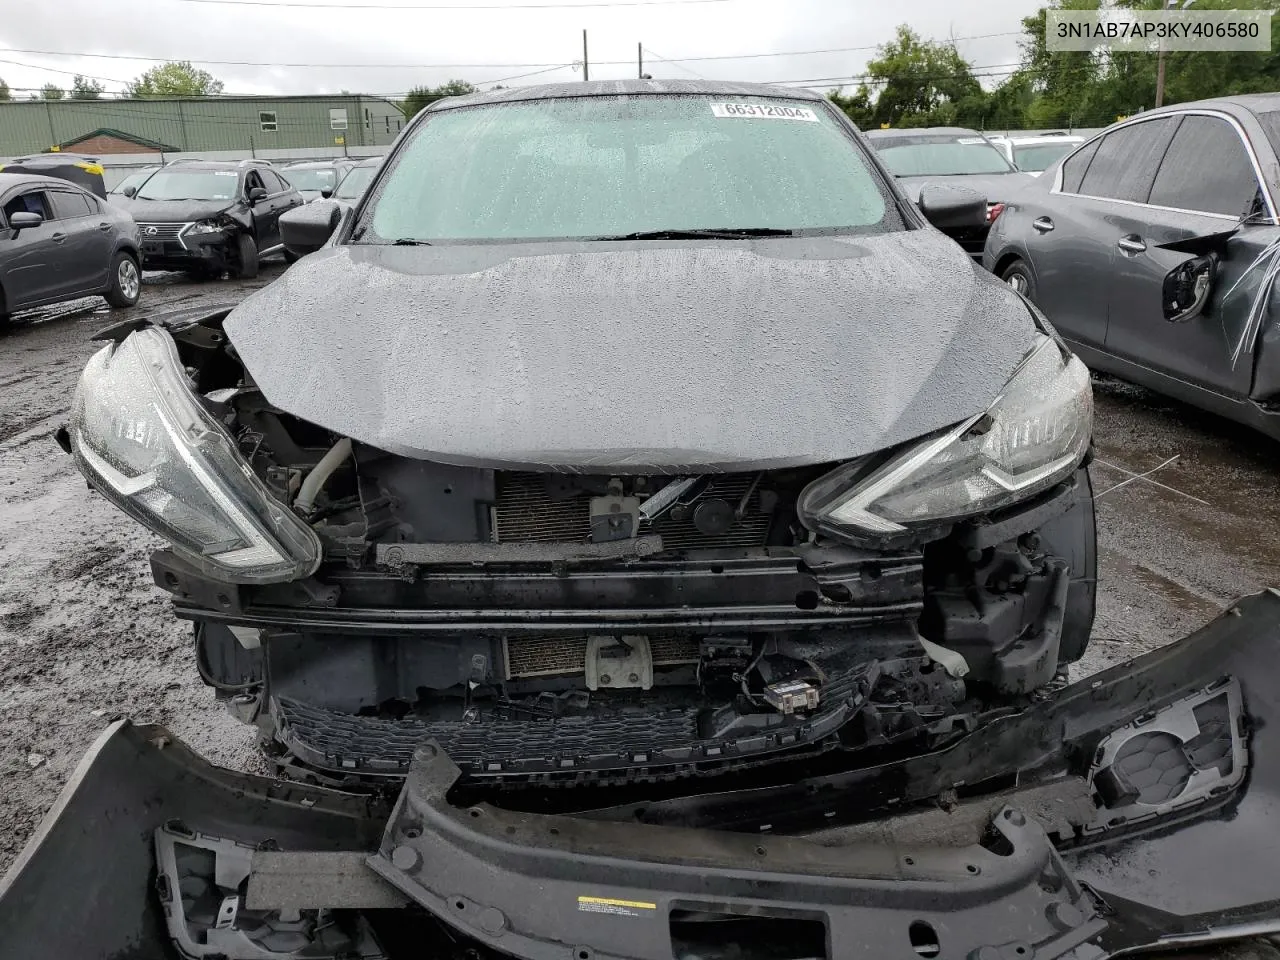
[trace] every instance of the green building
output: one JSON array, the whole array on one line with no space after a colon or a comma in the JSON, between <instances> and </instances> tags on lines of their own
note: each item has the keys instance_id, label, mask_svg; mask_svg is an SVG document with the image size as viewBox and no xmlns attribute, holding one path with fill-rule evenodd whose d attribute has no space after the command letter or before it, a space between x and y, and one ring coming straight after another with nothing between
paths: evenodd
<instances>
[{"instance_id":1,"label":"green building","mask_svg":"<svg viewBox=\"0 0 1280 960\"><path fill-rule=\"evenodd\" d=\"M330 96L236 97L153 99L118 99L0 102L0 156L14 156L56 149L94 155L229 151L263 152L367 147L388 145L407 121L398 107L387 99L359 95Z\"/></svg>"}]
</instances>

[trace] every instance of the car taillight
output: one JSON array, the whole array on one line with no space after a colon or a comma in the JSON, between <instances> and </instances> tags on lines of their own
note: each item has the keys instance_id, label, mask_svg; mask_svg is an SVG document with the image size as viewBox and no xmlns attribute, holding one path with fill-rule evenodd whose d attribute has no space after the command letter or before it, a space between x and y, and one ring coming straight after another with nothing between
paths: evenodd
<instances>
[{"instance_id":1,"label":"car taillight","mask_svg":"<svg viewBox=\"0 0 1280 960\"><path fill-rule=\"evenodd\" d=\"M986 222L989 224L993 223L1001 214L1005 208L1005 204L997 202L989 204L987 208Z\"/></svg>"}]
</instances>

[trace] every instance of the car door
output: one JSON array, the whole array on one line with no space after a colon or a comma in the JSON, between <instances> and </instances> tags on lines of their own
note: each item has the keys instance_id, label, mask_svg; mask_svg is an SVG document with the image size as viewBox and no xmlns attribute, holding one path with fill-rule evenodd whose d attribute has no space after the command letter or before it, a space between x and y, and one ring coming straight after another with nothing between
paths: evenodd
<instances>
[{"instance_id":1,"label":"car door","mask_svg":"<svg viewBox=\"0 0 1280 960\"><path fill-rule=\"evenodd\" d=\"M1159 167L1145 207L1130 209L1112 223L1110 239L1117 245L1115 279L1111 289L1111 320L1106 347L1110 353L1222 394L1246 396L1251 385L1253 366L1248 352L1241 347L1250 300L1246 291L1224 304L1223 297L1243 272L1280 232L1274 225L1245 225L1226 243L1210 303L1200 315L1181 323L1170 323L1163 314L1163 288L1166 275L1192 255L1159 248L1161 244L1232 230L1258 200L1268 212L1270 202L1258 178L1245 133L1225 115L1190 112L1180 117L1180 124Z\"/></svg>"},{"instance_id":2,"label":"car door","mask_svg":"<svg viewBox=\"0 0 1280 960\"><path fill-rule=\"evenodd\" d=\"M107 285L114 243L110 219L100 211L98 201L80 191L52 190L47 194L52 203L57 225L56 232L64 236L59 254L64 265L66 295L100 292Z\"/></svg>"},{"instance_id":3,"label":"car door","mask_svg":"<svg viewBox=\"0 0 1280 960\"><path fill-rule=\"evenodd\" d=\"M259 171L255 169L246 174L244 183L245 197L249 197L254 189L267 190L268 196L251 205L251 211L259 252L264 251L278 243L278 216L271 211L270 193Z\"/></svg>"},{"instance_id":4,"label":"car door","mask_svg":"<svg viewBox=\"0 0 1280 960\"><path fill-rule=\"evenodd\" d=\"M51 205L43 188L17 190L5 197L3 205L4 233L0 245L0 282L3 286L6 309L16 309L54 297L65 284L63 277L65 266L59 242L53 238L58 225L50 219ZM9 225L9 217L16 212L37 213L46 218L40 225L15 231Z\"/></svg>"},{"instance_id":5,"label":"car door","mask_svg":"<svg viewBox=\"0 0 1280 960\"><path fill-rule=\"evenodd\" d=\"M264 225L259 226L259 245L261 251L280 245L279 221L280 215L294 206L294 196L300 201L301 197L283 180L271 170L264 169L255 172L259 175L269 195L259 206L263 208L263 223L268 232L263 234Z\"/></svg>"},{"instance_id":6,"label":"car door","mask_svg":"<svg viewBox=\"0 0 1280 960\"><path fill-rule=\"evenodd\" d=\"M1066 339L1098 349L1104 348L1108 329L1109 285L1115 257L1115 240L1110 224L1128 204L1147 195L1157 166L1170 137L1174 120L1163 117L1122 126L1088 143L1064 162L1043 206L1035 210L1026 244L1036 278L1036 302Z\"/></svg>"}]
</instances>

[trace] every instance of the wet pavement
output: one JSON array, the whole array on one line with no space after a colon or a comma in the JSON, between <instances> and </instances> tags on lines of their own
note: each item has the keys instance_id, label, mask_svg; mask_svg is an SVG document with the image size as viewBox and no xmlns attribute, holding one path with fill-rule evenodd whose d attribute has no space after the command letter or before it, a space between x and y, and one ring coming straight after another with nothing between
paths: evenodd
<instances>
[{"instance_id":1,"label":"wet pavement","mask_svg":"<svg viewBox=\"0 0 1280 960\"><path fill-rule=\"evenodd\" d=\"M111 311L97 298L42 310L0 336L0 725L0 783L0 873L14 857L97 733L116 715L162 723L216 763L256 770L251 730L228 717L195 673L189 627L170 616L167 599L151 586L147 557L156 541L87 488L52 436L65 419L80 369L96 347L88 337L109 322L158 309L234 300L278 277L284 266L270 263L256 281L193 283L176 274L148 274L139 308ZM1091 472L1098 495L1100 601L1093 646L1076 674L1093 672L1176 638L1208 621L1238 597L1280 583L1280 443L1116 380L1096 380L1097 460Z\"/></svg>"}]
</instances>

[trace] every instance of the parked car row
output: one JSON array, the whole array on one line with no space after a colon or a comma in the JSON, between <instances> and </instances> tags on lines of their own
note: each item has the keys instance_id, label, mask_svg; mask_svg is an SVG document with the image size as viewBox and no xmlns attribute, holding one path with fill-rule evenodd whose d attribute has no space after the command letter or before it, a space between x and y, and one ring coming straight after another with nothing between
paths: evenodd
<instances>
[{"instance_id":1,"label":"parked car row","mask_svg":"<svg viewBox=\"0 0 1280 960\"><path fill-rule=\"evenodd\" d=\"M107 191L98 158L61 153L21 158L2 165L0 195L5 235L0 245L0 325L6 324L12 312L91 295L104 295L112 306L131 307L139 299L143 269L180 270L208 279L229 272L244 278L256 276L261 259L278 254L291 263L296 258L282 247L279 216L313 199L336 197L347 206L356 203L381 159L304 161L278 169L262 160L228 161L177 160L136 170Z\"/></svg>"}]
</instances>

